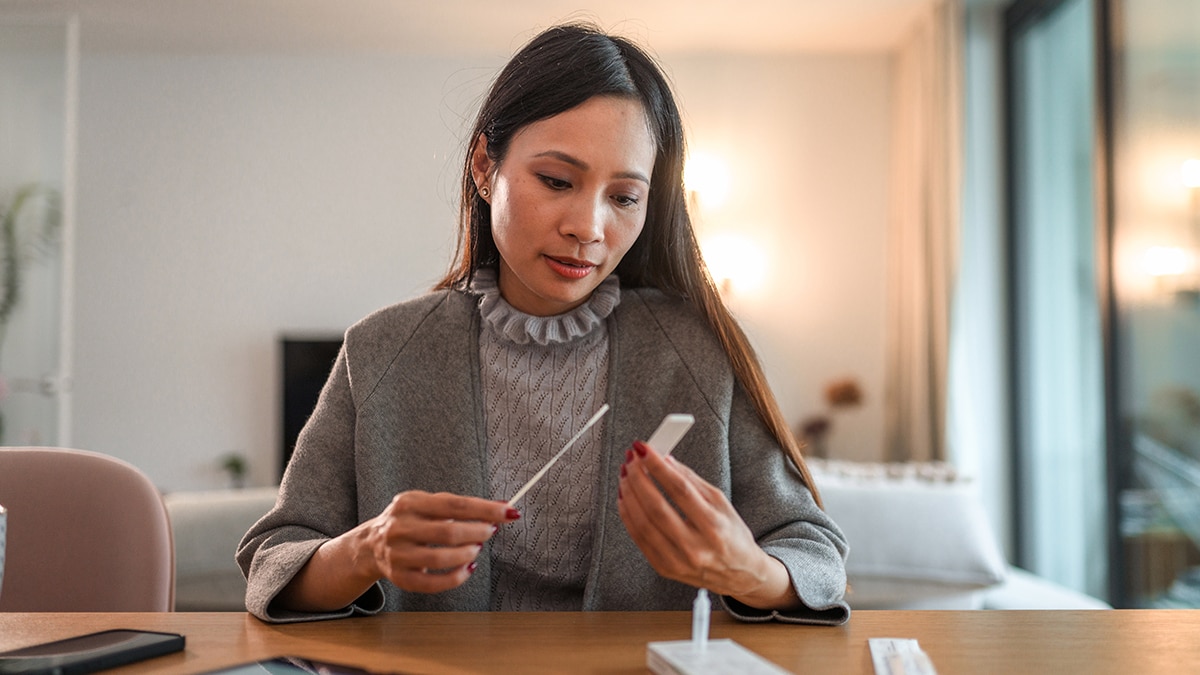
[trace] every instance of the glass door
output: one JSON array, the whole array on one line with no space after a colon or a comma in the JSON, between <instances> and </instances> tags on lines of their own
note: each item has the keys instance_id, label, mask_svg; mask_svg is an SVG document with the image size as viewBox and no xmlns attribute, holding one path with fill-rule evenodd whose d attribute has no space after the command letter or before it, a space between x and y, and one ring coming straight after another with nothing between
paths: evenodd
<instances>
[{"instance_id":1,"label":"glass door","mask_svg":"<svg viewBox=\"0 0 1200 675\"><path fill-rule=\"evenodd\" d=\"M1119 450L1121 574L1119 589L1128 607L1200 607L1200 282L1200 4L1194 0L1113 0L1112 43L1120 47L1114 54L1114 287L1121 338L1119 416L1124 428Z\"/></svg>"},{"instance_id":2,"label":"glass door","mask_svg":"<svg viewBox=\"0 0 1200 675\"><path fill-rule=\"evenodd\" d=\"M61 20L11 19L0 17L0 280L0 445L68 444L65 410L69 403L69 345L63 325L70 318L67 309L70 243L69 216L71 199L68 157L72 156L71 138L76 30L74 22Z\"/></svg>"}]
</instances>

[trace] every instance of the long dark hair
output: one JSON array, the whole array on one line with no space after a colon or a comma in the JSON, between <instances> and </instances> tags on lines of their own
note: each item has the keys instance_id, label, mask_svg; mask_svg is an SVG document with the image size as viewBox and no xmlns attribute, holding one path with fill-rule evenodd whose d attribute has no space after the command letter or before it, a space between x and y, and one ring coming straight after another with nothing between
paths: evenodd
<instances>
[{"instance_id":1,"label":"long dark hair","mask_svg":"<svg viewBox=\"0 0 1200 675\"><path fill-rule=\"evenodd\" d=\"M492 235L490 206L479 194L472 172L472 153L480 137L486 138L486 153L495 164L503 161L513 136L526 125L569 110L598 95L633 98L642 105L657 146L651 182L646 218L642 233L615 269L624 287L652 287L691 302L704 315L729 356L737 378L750 395L759 414L789 456L820 503L799 446L782 415L748 339L725 306L704 264L688 212L682 178L685 150L682 120L669 84L655 60L630 40L607 34L589 24L573 23L554 26L529 41L503 68L486 96L471 133L463 168L459 231L455 263L435 288L453 288L466 286L478 269L498 263L499 254Z\"/></svg>"}]
</instances>

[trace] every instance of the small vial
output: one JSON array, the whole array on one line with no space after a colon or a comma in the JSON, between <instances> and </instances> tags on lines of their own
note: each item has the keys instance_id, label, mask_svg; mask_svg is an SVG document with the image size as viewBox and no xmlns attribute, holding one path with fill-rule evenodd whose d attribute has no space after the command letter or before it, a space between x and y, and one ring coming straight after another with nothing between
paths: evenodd
<instances>
[{"instance_id":1,"label":"small vial","mask_svg":"<svg viewBox=\"0 0 1200 675\"><path fill-rule=\"evenodd\" d=\"M709 625L711 613L711 603L706 589L699 588L693 604L693 613L692 636L693 650L702 653L706 650L709 631Z\"/></svg>"}]
</instances>

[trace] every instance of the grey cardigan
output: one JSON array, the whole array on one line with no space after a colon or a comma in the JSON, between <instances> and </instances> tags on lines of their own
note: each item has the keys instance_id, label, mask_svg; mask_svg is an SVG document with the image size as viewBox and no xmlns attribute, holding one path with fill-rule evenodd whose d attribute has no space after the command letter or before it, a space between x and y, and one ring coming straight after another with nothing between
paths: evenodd
<instances>
[{"instance_id":1,"label":"grey cardigan","mask_svg":"<svg viewBox=\"0 0 1200 675\"><path fill-rule=\"evenodd\" d=\"M471 495L486 495L485 437L478 346L480 328L476 297L460 291L438 291L376 312L351 327L314 412L299 438L273 509L251 528L240 543L236 558L248 581L246 608L260 619L275 622L300 621L382 611L488 611L490 596L490 554L486 545L471 578L463 586L437 594L409 593L381 580L343 611L324 614L294 613L271 604L320 544L381 513L397 493L415 489ZM666 413L690 412L697 420L672 455L725 492L764 550L784 563L805 609L789 612L763 612L722 597L726 611L744 620L837 624L847 621L850 609L844 600L846 542L839 528L821 511L736 381L725 353L701 317L685 303L648 289L622 289L621 302L607 320L610 338L609 411L599 466L601 506L593 516L594 547L583 600L584 610L684 610L690 608L695 589L657 575L625 530L616 506L618 469L632 440L648 437Z\"/></svg>"}]
</instances>

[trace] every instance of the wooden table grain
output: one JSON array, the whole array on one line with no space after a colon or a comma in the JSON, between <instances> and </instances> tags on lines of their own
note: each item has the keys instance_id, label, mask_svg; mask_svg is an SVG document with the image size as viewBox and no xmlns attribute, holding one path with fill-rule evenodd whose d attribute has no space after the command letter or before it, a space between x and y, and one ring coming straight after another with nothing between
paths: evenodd
<instances>
[{"instance_id":1,"label":"wooden table grain","mask_svg":"<svg viewBox=\"0 0 1200 675\"><path fill-rule=\"evenodd\" d=\"M401 613L299 624L269 625L243 613L0 613L0 651L110 628L134 628L181 633L188 639L185 651L109 671L113 673L197 673L272 656L293 655L347 664L380 672L425 673L644 673L647 642L688 639L691 626L690 612L559 612L555 613ZM867 639L877 637L917 639L942 675L961 673L1045 674L1096 673L1200 673L1200 610L990 611L856 611L845 626L829 627L739 623L718 612L712 618L711 638L730 638L794 673L873 673Z\"/></svg>"}]
</instances>

